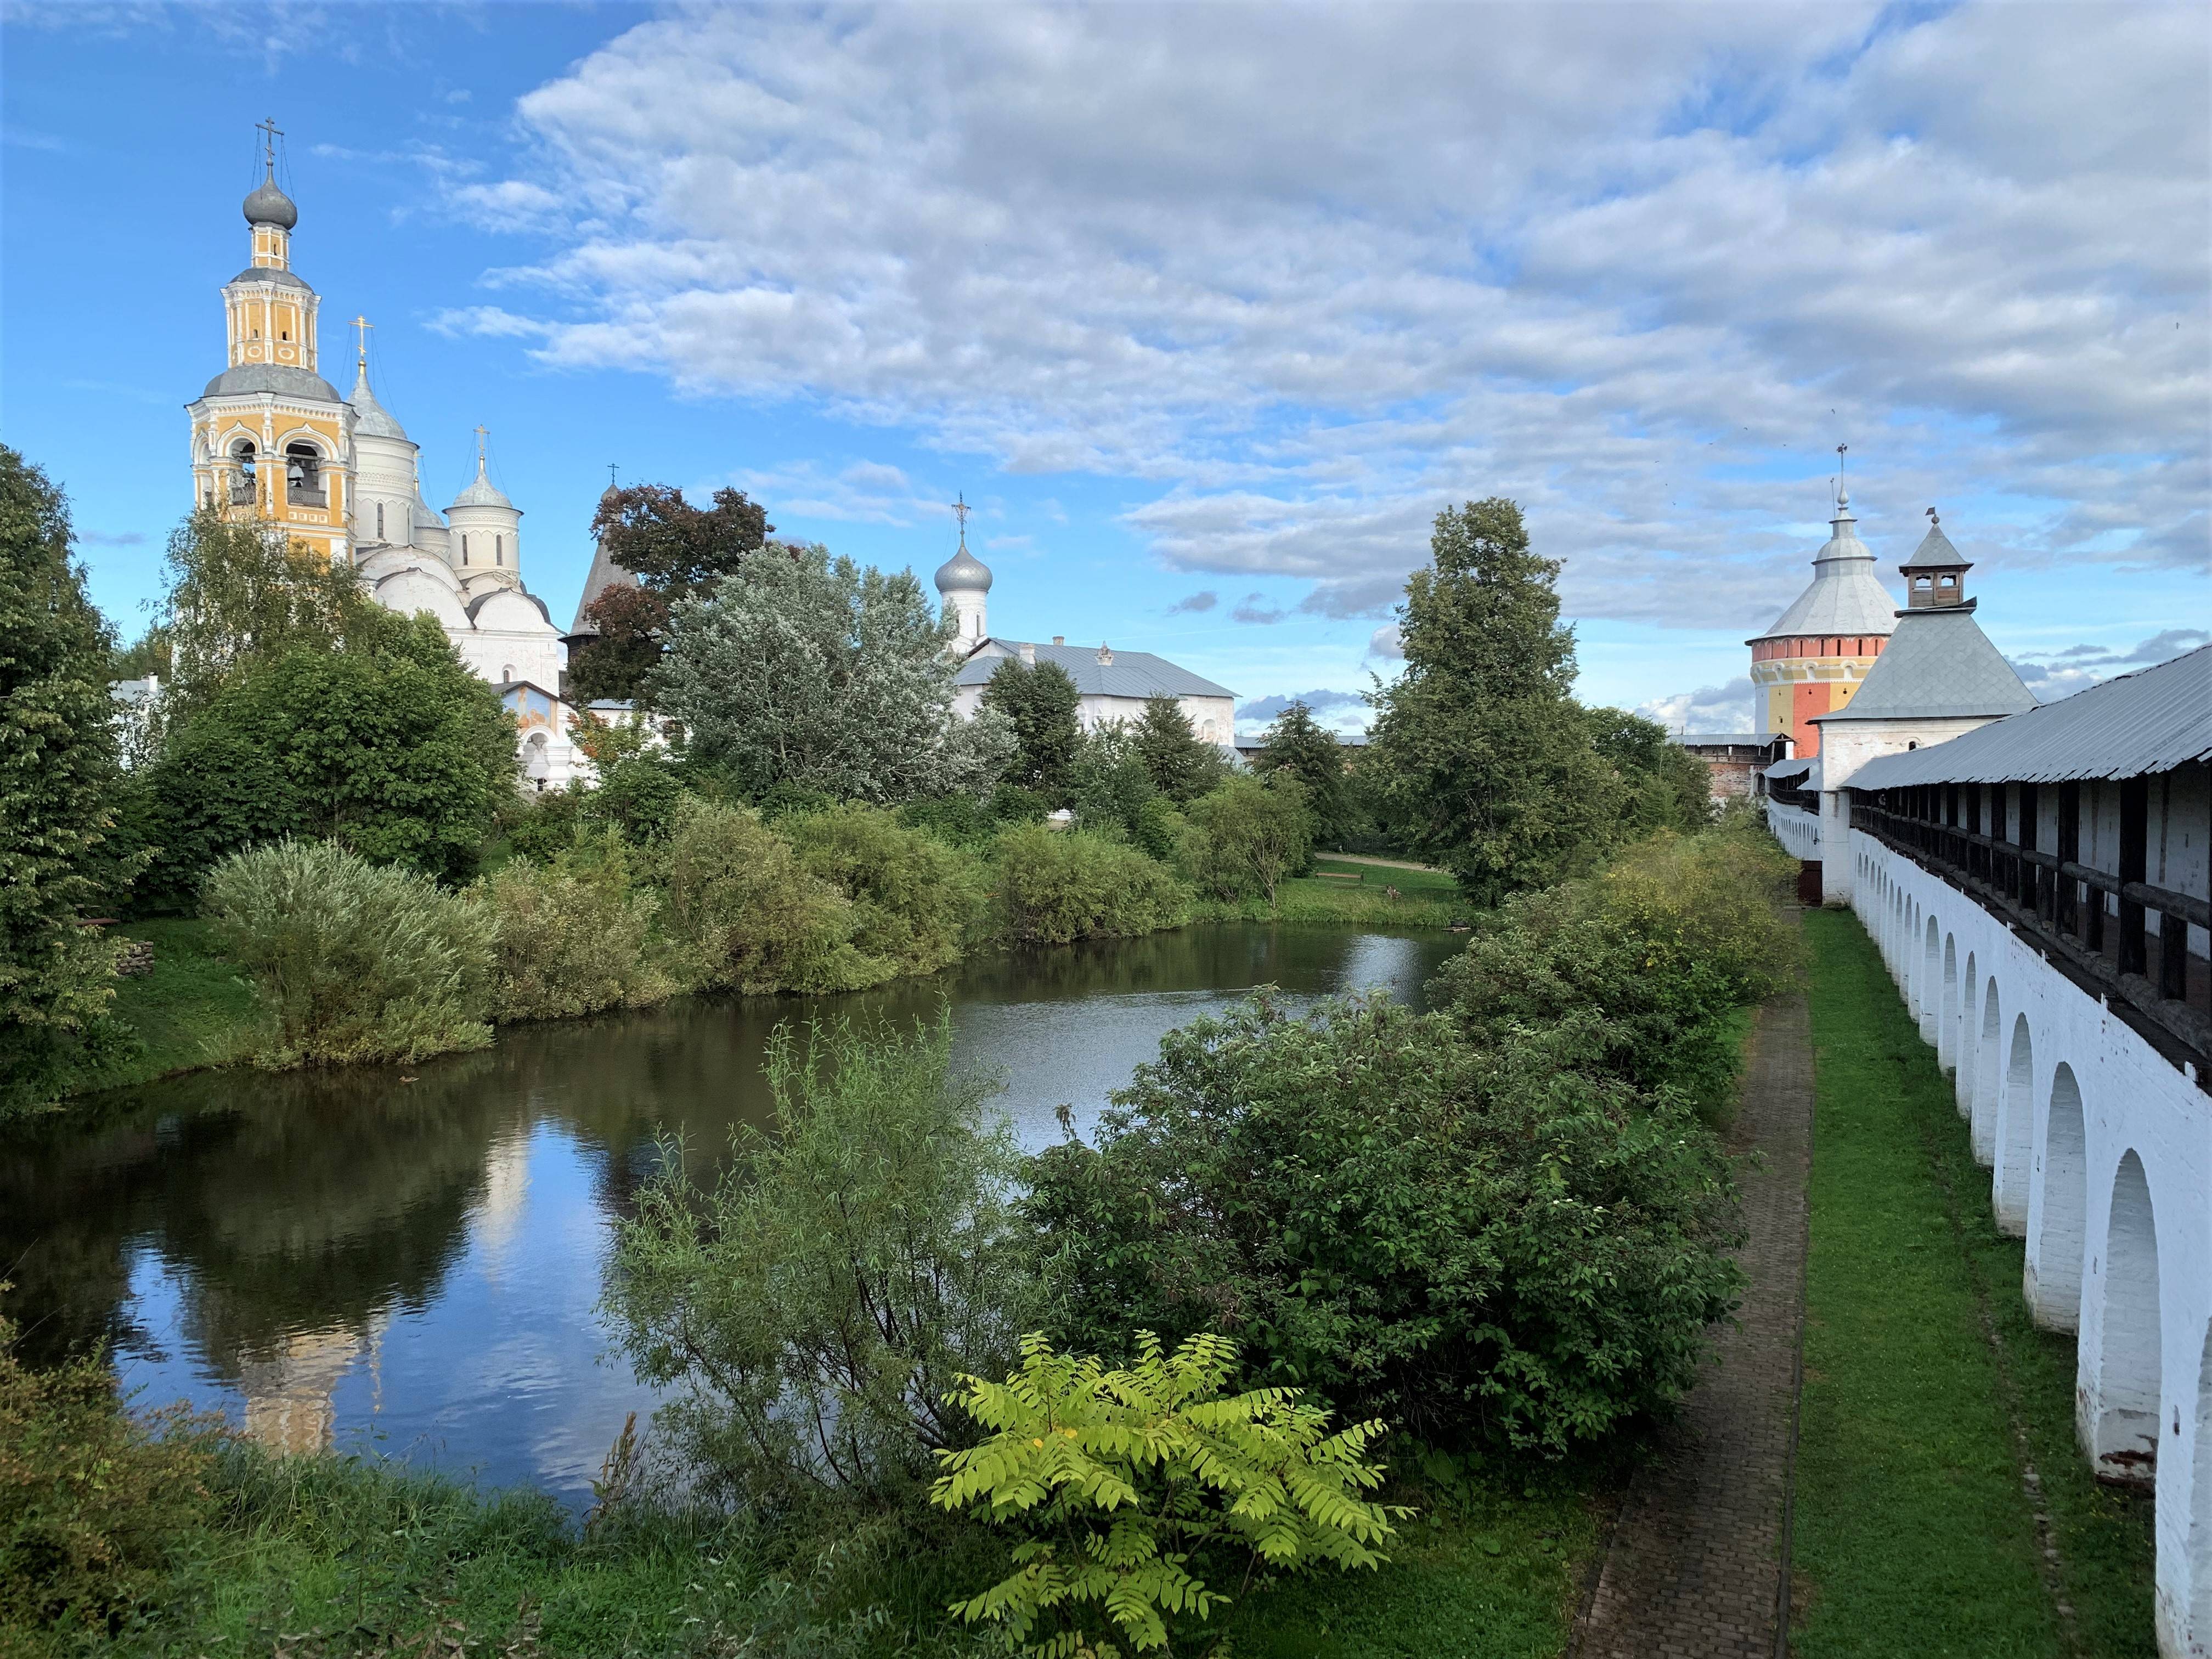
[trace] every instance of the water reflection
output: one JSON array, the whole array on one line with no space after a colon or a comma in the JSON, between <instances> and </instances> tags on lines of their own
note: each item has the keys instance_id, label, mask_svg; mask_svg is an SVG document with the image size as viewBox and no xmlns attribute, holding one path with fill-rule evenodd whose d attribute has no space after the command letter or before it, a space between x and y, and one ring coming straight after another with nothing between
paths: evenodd
<instances>
[{"instance_id":1,"label":"water reflection","mask_svg":"<svg viewBox=\"0 0 2212 1659\"><path fill-rule=\"evenodd\" d=\"M1073 949L991 955L941 978L817 1004L754 999L689 1001L644 1014L509 1030L493 1049L411 1068L364 1068L334 1075L201 1074L107 1098L97 1116L0 1145L0 1255L35 1358L104 1338L147 1402L188 1396L288 1450L375 1440L384 1449L580 1495L627 1411L652 1406L620 1363L598 1364L605 1340L593 1316L608 1218L625 1212L665 1128L712 1152L739 1121L765 1120L759 1061L776 1022L819 1013L911 1019L951 1011L957 1062L1004 1076L1003 1105L1028 1145L1051 1139L1062 1103L1085 1125L1165 1031L1266 981L1302 998L1382 983L1410 1000L1453 945L1445 939L1228 925Z\"/></svg>"}]
</instances>

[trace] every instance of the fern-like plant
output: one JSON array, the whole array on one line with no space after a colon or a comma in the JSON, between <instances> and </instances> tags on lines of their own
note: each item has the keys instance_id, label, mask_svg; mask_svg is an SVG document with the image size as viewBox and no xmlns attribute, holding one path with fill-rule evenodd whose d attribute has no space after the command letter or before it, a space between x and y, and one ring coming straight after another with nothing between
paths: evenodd
<instances>
[{"instance_id":1,"label":"fern-like plant","mask_svg":"<svg viewBox=\"0 0 2212 1659\"><path fill-rule=\"evenodd\" d=\"M1385 1558L1378 1548L1408 1510L1368 1500L1384 1472L1364 1455L1385 1425L1374 1420L1330 1431L1328 1413L1289 1388L1263 1388L1223 1398L1238 1362L1236 1345L1216 1334L1195 1334L1168 1355L1153 1333L1138 1332L1136 1364L1111 1370L1095 1357L1056 1353L1042 1334L1023 1339L1021 1369L1000 1384L969 1376L949 1399L988 1432L978 1446L941 1453L932 1502L1020 1531L1006 1577L950 1610L969 1623L994 1625L1007 1650L1044 1659L1100 1659L1168 1648L1171 1615L1205 1617L1229 1598L1197 1577L1214 1563L1252 1571L1377 1566Z\"/></svg>"}]
</instances>

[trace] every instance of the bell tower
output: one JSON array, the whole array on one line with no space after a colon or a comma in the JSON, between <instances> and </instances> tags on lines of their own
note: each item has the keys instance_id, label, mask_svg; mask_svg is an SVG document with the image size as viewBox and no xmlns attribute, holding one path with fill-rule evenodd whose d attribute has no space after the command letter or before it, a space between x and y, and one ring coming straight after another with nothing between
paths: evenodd
<instances>
[{"instance_id":1,"label":"bell tower","mask_svg":"<svg viewBox=\"0 0 2212 1659\"><path fill-rule=\"evenodd\" d=\"M275 179L280 131L271 118L258 125L263 179L244 199L241 210L249 228L249 264L223 286L228 366L191 405L195 500L226 514L265 518L334 560L349 559L354 465L352 409L318 373L318 294L290 269L290 237L298 220L297 208Z\"/></svg>"}]
</instances>

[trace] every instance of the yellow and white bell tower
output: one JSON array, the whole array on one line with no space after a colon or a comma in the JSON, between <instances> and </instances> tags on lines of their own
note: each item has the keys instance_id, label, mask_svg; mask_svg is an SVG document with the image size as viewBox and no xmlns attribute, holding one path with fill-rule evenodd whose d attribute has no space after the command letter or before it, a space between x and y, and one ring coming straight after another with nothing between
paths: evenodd
<instances>
[{"instance_id":1,"label":"yellow and white bell tower","mask_svg":"<svg viewBox=\"0 0 2212 1659\"><path fill-rule=\"evenodd\" d=\"M335 561L349 561L354 467L352 408L317 371L319 295L290 269L290 238L298 210L274 179L276 129L272 121L261 124L265 180L244 199L243 212L250 228L251 264L224 286L228 365L186 409L191 422L195 499L226 513L264 517Z\"/></svg>"}]
</instances>

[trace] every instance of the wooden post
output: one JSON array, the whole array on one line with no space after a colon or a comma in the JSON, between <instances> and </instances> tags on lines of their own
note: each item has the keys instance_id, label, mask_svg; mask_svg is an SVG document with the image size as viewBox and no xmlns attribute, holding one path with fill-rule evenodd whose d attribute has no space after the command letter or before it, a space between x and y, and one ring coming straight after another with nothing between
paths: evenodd
<instances>
[{"instance_id":1,"label":"wooden post","mask_svg":"<svg viewBox=\"0 0 2212 1659\"><path fill-rule=\"evenodd\" d=\"M2122 781L2119 787L2118 878L2123 884L2144 882L2147 874L2148 812L2148 778L2139 777ZM2122 974L2143 975L2147 963L2145 908L2121 894L2118 913L2118 968Z\"/></svg>"}]
</instances>

